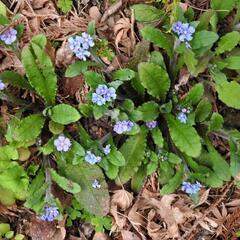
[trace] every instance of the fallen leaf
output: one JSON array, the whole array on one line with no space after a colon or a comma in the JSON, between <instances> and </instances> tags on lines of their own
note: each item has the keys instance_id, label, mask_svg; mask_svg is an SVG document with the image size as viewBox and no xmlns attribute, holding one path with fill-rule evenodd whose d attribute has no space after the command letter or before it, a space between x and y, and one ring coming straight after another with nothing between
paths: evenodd
<instances>
[{"instance_id":1,"label":"fallen leaf","mask_svg":"<svg viewBox=\"0 0 240 240\"><path fill-rule=\"evenodd\" d=\"M133 199L133 195L130 193L124 190L117 190L112 197L111 202L111 206L115 205L116 206L122 210L125 210L131 206Z\"/></svg>"},{"instance_id":2,"label":"fallen leaf","mask_svg":"<svg viewBox=\"0 0 240 240\"><path fill-rule=\"evenodd\" d=\"M142 240L134 233L126 230L122 230L121 232L122 236L122 239L125 240Z\"/></svg>"},{"instance_id":3,"label":"fallen leaf","mask_svg":"<svg viewBox=\"0 0 240 240\"><path fill-rule=\"evenodd\" d=\"M89 14L91 19L97 21L95 22L99 22L100 18L101 20L102 15L99 10L98 7L94 6L89 9Z\"/></svg>"}]
</instances>

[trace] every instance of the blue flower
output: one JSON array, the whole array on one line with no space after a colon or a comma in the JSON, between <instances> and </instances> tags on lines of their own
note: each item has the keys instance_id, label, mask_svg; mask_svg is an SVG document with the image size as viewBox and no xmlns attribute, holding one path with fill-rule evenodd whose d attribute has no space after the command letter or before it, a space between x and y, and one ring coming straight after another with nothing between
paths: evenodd
<instances>
[{"instance_id":1,"label":"blue flower","mask_svg":"<svg viewBox=\"0 0 240 240\"><path fill-rule=\"evenodd\" d=\"M186 41L191 41L193 37L192 38L192 34L195 32L195 28L191 26L187 23L183 23L185 24L182 24L182 29L180 34L179 35L179 40L183 42Z\"/></svg>"},{"instance_id":2,"label":"blue flower","mask_svg":"<svg viewBox=\"0 0 240 240\"><path fill-rule=\"evenodd\" d=\"M97 88L96 89L96 94L103 96L107 93L108 89L107 85L103 84L99 84Z\"/></svg>"},{"instance_id":3,"label":"blue flower","mask_svg":"<svg viewBox=\"0 0 240 240\"><path fill-rule=\"evenodd\" d=\"M116 98L116 90L113 88L112 87L108 88L107 85L103 84L99 84L95 92L95 93L92 94L92 102L95 103L100 106L104 105L106 102L110 102Z\"/></svg>"},{"instance_id":4,"label":"blue flower","mask_svg":"<svg viewBox=\"0 0 240 240\"><path fill-rule=\"evenodd\" d=\"M178 116L177 117L180 122L186 124L188 119L186 114L182 112L178 113Z\"/></svg>"},{"instance_id":5,"label":"blue flower","mask_svg":"<svg viewBox=\"0 0 240 240\"><path fill-rule=\"evenodd\" d=\"M101 157L99 156L94 155L94 154L89 151L87 151L87 153L85 157L85 161L92 165L93 165L101 161Z\"/></svg>"},{"instance_id":6,"label":"blue flower","mask_svg":"<svg viewBox=\"0 0 240 240\"><path fill-rule=\"evenodd\" d=\"M98 105L99 106L101 106L105 104L106 102L106 100L102 96L95 93L93 93L92 96L92 102Z\"/></svg>"},{"instance_id":7,"label":"blue flower","mask_svg":"<svg viewBox=\"0 0 240 240\"><path fill-rule=\"evenodd\" d=\"M112 87L108 88L108 89L105 95L104 96L107 102L111 102L111 101L116 99L116 90Z\"/></svg>"},{"instance_id":8,"label":"blue flower","mask_svg":"<svg viewBox=\"0 0 240 240\"><path fill-rule=\"evenodd\" d=\"M90 51L88 51L90 48L94 46L94 42L92 37L88 34L83 32L81 36L71 37L68 40L68 45L70 49L76 56L78 58L84 61L91 55Z\"/></svg>"},{"instance_id":9,"label":"blue flower","mask_svg":"<svg viewBox=\"0 0 240 240\"><path fill-rule=\"evenodd\" d=\"M113 130L118 134L121 134L126 132L131 131L134 125L134 123L129 120L125 120L121 121L117 121L115 125L114 126Z\"/></svg>"},{"instance_id":10,"label":"blue flower","mask_svg":"<svg viewBox=\"0 0 240 240\"><path fill-rule=\"evenodd\" d=\"M60 135L59 135L57 139L54 140L54 146L56 147L57 151L61 152L65 152L69 151L70 147L71 147L71 143L70 139L66 137L62 134Z\"/></svg>"},{"instance_id":11,"label":"blue flower","mask_svg":"<svg viewBox=\"0 0 240 240\"><path fill-rule=\"evenodd\" d=\"M95 179L92 183L92 187L96 189L97 188L101 188L101 185L97 179Z\"/></svg>"},{"instance_id":12,"label":"blue flower","mask_svg":"<svg viewBox=\"0 0 240 240\"><path fill-rule=\"evenodd\" d=\"M82 32L82 38L83 42L82 45L84 49L89 49L89 48L94 46L95 45L92 37L88 34L84 32L83 34Z\"/></svg>"},{"instance_id":13,"label":"blue flower","mask_svg":"<svg viewBox=\"0 0 240 240\"><path fill-rule=\"evenodd\" d=\"M109 144L107 145L103 148L103 151L106 156L107 155L111 152L111 145Z\"/></svg>"},{"instance_id":14,"label":"blue flower","mask_svg":"<svg viewBox=\"0 0 240 240\"><path fill-rule=\"evenodd\" d=\"M6 86L2 81L1 79L0 82L0 91L4 90L6 87Z\"/></svg>"},{"instance_id":15,"label":"blue flower","mask_svg":"<svg viewBox=\"0 0 240 240\"><path fill-rule=\"evenodd\" d=\"M87 59L87 57L90 57L91 53L88 51L82 48L80 48L76 53L76 57L84 61L88 60Z\"/></svg>"},{"instance_id":16,"label":"blue flower","mask_svg":"<svg viewBox=\"0 0 240 240\"><path fill-rule=\"evenodd\" d=\"M172 26L172 31L179 35L182 33L183 23L179 21L175 22Z\"/></svg>"},{"instance_id":17,"label":"blue flower","mask_svg":"<svg viewBox=\"0 0 240 240\"><path fill-rule=\"evenodd\" d=\"M176 21L172 26L172 31L176 33L177 34L180 41L185 42L187 48L191 48L190 44L188 42L192 40L193 36L192 36L195 31L195 28L191 26L187 23L183 23L179 21Z\"/></svg>"},{"instance_id":18,"label":"blue flower","mask_svg":"<svg viewBox=\"0 0 240 240\"><path fill-rule=\"evenodd\" d=\"M45 207L45 212L41 217L42 220L45 221L51 222L55 220L59 215L59 212L57 207Z\"/></svg>"},{"instance_id":19,"label":"blue flower","mask_svg":"<svg viewBox=\"0 0 240 240\"><path fill-rule=\"evenodd\" d=\"M199 182L193 183L189 183L191 182L184 181L182 184L181 190L185 192L190 195L195 194L197 194L200 190L202 186Z\"/></svg>"},{"instance_id":20,"label":"blue flower","mask_svg":"<svg viewBox=\"0 0 240 240\"><path fill-rule=\"evenodd\" d=\"M157 121L148 121L147 123L146 121L146 126L150 129L154 129L157 125Z\"/></svg>"},{"instance_id":21,"label":"blue flower","mask_svg":"<svg viewBox=\"0 0 240 240\"><path fill-rule=\"evenodd\" d=\"M11 45L15 40L16 42L17 36L17 32L14 28L10 28L4 31L4 32L0 34L0 40L1 40L7 45Z\"/></svg>"}]
</instances>

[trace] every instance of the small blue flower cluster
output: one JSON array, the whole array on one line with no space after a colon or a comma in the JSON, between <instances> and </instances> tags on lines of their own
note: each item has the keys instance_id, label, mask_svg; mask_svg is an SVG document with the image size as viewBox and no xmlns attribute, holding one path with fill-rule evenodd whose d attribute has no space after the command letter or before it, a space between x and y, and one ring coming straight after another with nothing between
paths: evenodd
<instances>
[{"instance_id":1,"label":"small blue flower cluster","mask_svg":"<svg viewBox=\"0 0 240 240\"><path fill-rule=\"evenodd\" d=\"M89 151L87 151L87 153L85 157L85 161L92 165L93 165L101 161L101 157L100 156L96 156L96 155Z\"/></svg>"},{"instance_id":2,"label":"small blue flower cluster","mask_svg":"<svg viewBox=\"0 0 240 240\"><path fill-rule=\"evenodd\" d=\"M53 221L59 216L59 212L57 207L47 207L45 208L45 212L41 217L41 219L44 221L52 222Z\"/></svg>"},{"instance_id":3,"label":"small blue flower cluster","mask_svg":"<svg viewBox=\"0 0 240 240\"><path fill-rule=\"evenodd\" d=\"M154 121L150 121L146 122L146 126L150 129L154 129L157 125L157 121L153 120Z\"/></svg>"},{"instance_id":4,"label":"small blue flower cluster","mask_svg":"<svg viewBox=\"0 0 240 240\"><path fill-rule=\"evenodd\" d=\"M195 28L191 26L187 23L183 23L179 21L176 21L172 26L172 31L176 33L177 34L179 39L181 42L185 42L187 47L189 48L191 47L189 43L188 42L192 40L193 36L192 36L195 31Z\"/></svg>"},{"instance_id":5,"label":"small blue flower cluster","mask_svg":"<svg viewBox=\"0 0 240 240\"><path fill-rule=\"evenodd\" d=\"M123 134L123 133L131 131L134 125L134 123L129 120L125 120L121 121L117 121L115 125L114 126L113 130L118 134Z\"/></svg>"},{"instance_id":6,"label":"small blue flower cluster","mask_svg":"<svg viewBox=\"0 0 240 240\"><path fill-rule=\"evenodd\" d=\"M182 112L178 113L177 117L180 122L186 124L188 119L186 114Z\"/></svg>"},{"instance_id":7,"label":"small blue flower cluster","mask_svg":"<svg viewBox=\"0 0 240 240\"><path fill-rule=\"evenodd\" d=\"M95 179L92 183L92 187L96 189L97 188L101 188L101 185L97 179Z\"/></svg>"},{"instance_id":8,"label":"small blue flower cluster","mask_svg":"<svg viewBox=\"0 0 240 240\"><path fill-rule=\"evenodd\" d=\"M185 192L190 195L195 194L197 194L200 190L202 186L199 182L193 183L188 182L184 181L182 184L181 190Z\"/></svg>"},{"instance_id":9,"label":"small blue flower cluster","mask_svg":"<svg viewBox=\"0 0 240 240\"><path fill-rule=\"evenodd\" d=\"M182 123L186 124L188 119L187 114L191 113L191 108L189 107L185 108L180 108L180 111L177 116L178 120Z\"/></svg>"},{"instance_id":10,"label":"small blue flower cluster","mask_svg":"<svg viewBox=\"0 0 240 240\"><path fill-rule=\"evenodd\" d=\"M15 40L16 42L17 36L17 32L14 28L10 28L4 31L4 32L0 34L0 40L1 40L7 45L11 45Z\"/></svg>"},{"instance_id":11,"label":"small blue flower cluster","mask_svg":"<svg viewBox=\"0 0 240 240\"><path fill-rule=\"evenodd\" d=\"M92 102L98 105L98 106L102 106L103 105L107 102L111 102L112 100L116 99L116 91L113 87L109 87L108 89L107 85L103 84L99 84L95 92L92 95Z\"/></svg>"},{"instance_id":12,"label":"small blue flower cluster","mask_svg":"<svg viewBox=\"0 0 240 240\"><path fill-rule=\"evenodd\" d=\"M111 145L109 144L107 145L103 148L103 152L106 156L107 155L111 152Z\"/></svg>"},{"instance_id":13,"label":"small blue flower cluster","mask_svg":"<svg viewBox=\"0 0 240 240\"><path fill-rule=\"evenodd\" d=\"M4 90L6 87L6 86L2 81L1 79L0 82L0 91Z\"/></svg>"},{"instance_id":14,"label":"small blue flower cluster","mask_svg":"<svg viewBox=\"0 0 240 240\"><path fill-rule=\"evenodd\" d=\"M87 57L90 57L91 53L90 53L89 49L95 45L93 39L89 34L84 32L81 36L71 37L68 39L68 43L69 47L71 50L76 56L78 58L84 61L86 61Z\"/></svg>"}]
</instances>

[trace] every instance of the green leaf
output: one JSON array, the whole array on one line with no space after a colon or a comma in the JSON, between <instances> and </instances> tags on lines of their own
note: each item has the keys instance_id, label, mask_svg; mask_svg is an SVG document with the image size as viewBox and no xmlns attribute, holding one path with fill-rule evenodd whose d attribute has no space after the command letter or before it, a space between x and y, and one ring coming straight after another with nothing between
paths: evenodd
<instances>
[{"instance_id":1,"label":"green leaf","mask_svg":"<svg viewBox=\"0 0 240 240\"><path fill-rule=\"evenodd\" d=\"M231 56L223 60L219 61L216 63L218 67L220 70L226 68L233 70L239 70L240 68L240 57L238 56Z\"/></svg>"},{"instance_id":2,"label":"green leaf","mask_svg":"<svg viewBox=\"0 0 240 240\"><path fill-rule=\"evenodd\" d=\"M25 200L26 196L27 196L28 184L29 184L28 177L22 166L20 166L15 162L11 162L11 163L8 167L8 168L3 171L0 172L0 187L1 187L13 193L14 194L14 198L20 200ZM1 200L1 196L0 198Z\"/></svg>"},{"instance_id":3,"label":"green leaf","mask_svg":"<svg viewBox=\"0 0 240 240\"><path fill-rule=\"evenodd\" d=\"M30 187L28 188L28 192L26 201L24 204L25 207L32 209L37 213L41 212L40 211L43 207L45 203L44 202L45 194L47 186L45 182L44 174L42 170L40 170L37 175L33 180L31 183Z\"/></svg>"},{"instance_id":4,"label":"green leaf","mask_svg":"<svg viewBox=\"0 0 240 240\"><path fill-rule=\"evenodd\" d=\"M171 137L175 145L183 152L192 157L197 157L200 155L201 151L201 143L200 138L195 129L194 128L175 119L172 115L168 114L166 118L167 120L168 125Z\"/></svg>"},{"instance_id":5,"label":"green leaf","mask_svg":"<svg viewBox=\"0 0 240 240\"><path fill-rule=\"evenodd\" d=\"M108 162L108 167L106 171L105 169L105 172L108 178L113 180L117 178L119 170L119 167L113 164L109 163Z\"/></svg>"},{"instance_id":6,"label":"green leaf","mask_svg":"<svg viewBox=\"0 0 240 240\"><path fill-rule=\"evenodd\" d=\"M0 74L0 79L4 82L11 84L13 86L22 88L30 90L32 90L32 88L28 81L23 77L19 74L15 72L6 70L8 71L5 71Z\"/></svg>"},{"instance_id":7,"label":"green leaf","mask_svg":"<svg viewBox=\"0 0 240 240\"><path fill-rule=\"evenodd\" d=\"M7 17L0 13L0 25L6 25L10 23L10 22Z\"/></svg>"},{"instance_id":8,"label":"green leaf","mask_svg":"<svg viewBox=\"0 0 240 240\"><path fill-rule=\"evenodd\" d=\"M45 36L40 34L40 35L35 36L32 40L30 45L26 47L22 50L22 62L26 71L26 74L31 85L37 92L45 101L47 105L51 105L55 103L55 99L57 87L57 78L54 69L53 65L49 56L45 53L44 48L46 40Z\"/></svg>"},{"instance_id":9,"label":"green leaf","mask_svg":"<svg viewBox=\"0 0 240 240\"><path fill-rule=\"evenodd\" d=\"M25 142L33 140L37 138L41 132L42 127L43 128L45 120L40 114L33 114L22 119L19 124L15 129L15 130L12 134L13 140L17 141L18 142Z\"/></svg>"},{"instance_id":10,"label":"green leaf","mask_svg":"<svg viewBox=\"0 0 240 240\"><path fill-rule=\"evenodd\" d=\"M94 62L90 61L76 61L76 62L68 66L68 67L65 73L65 77L75 77L87 71L88 69L88 67L94 66L98 66L98 64Z\"/></svg>"},{"instance_id":11,"label":"green leaf","mask_svg":"<svg viewBox=\"0 0 240 240\"><path fill-rule=\"evenodd\" d=\"M77 183L81 186L81 192L74 195L76 199L86 211L96 215L105 216L109 211L109 196L107 184L105 181L105 178L100 168L96 165L91 165L83 162L80 164L75 166L67 165L65 169L66 171L66 177L71 180ZM101 188L93 188L91 183L96 179L100 182Z\"/></svg>"},{"instance_id":12,"label":"green leaf","mask_svg":"<svg viewBox=\"0 0 240 240\"><path fill-rule=\"evenodd\" d=\"M157 103L153 101L150 101L143 104L143 105L138 107L137 110L141 112L142 112L142 119L145 121L150 121L154 120L158 117L159 113L159 107Z\"/></svg>"},{"instance_id":13,"label":"green leaf","mask_svg":"<svg viewBox=\"0 0 240 240\"><path fill-rule=\"evenodd\" d=\"M212 110L212 106L210 102L207 98L205 98L201 100L197 106L195 113L196 114L195 117L196 122L202 122L207 119L207 118L210 114Z\"/></svg>"},{"instance_id":14,"label":"green leaf","mask_svg":"<svg viewBox=\"0 0 240 240\"><path fill-rule=\"evenodd\" d=\"M184 101L185 101L190 104L192 105L196 105L201 99L204 93L204 88L202 83L197 83L199 84L196 84L191 88L186 97Z\"/></svg>"},{"instance_id":15,"label":"green leaf","mask_svg":"<svg viewBox=\"0 0 240 240\"><path fill-rule=\"evenodd\" d=\"M0 15L6 16L7 10L7 9L4 3L2 2L0 2Z\"/></svg>"},{"instance_id":16,"label":"green leaf","mask_svg":"<svg viewBox=\"0 0 240 240\"><path fill-rule=\"evenodd\" d=\"M17 160L18 158L18 153L17 149L9 145L4 145L6 146L0 146L0 161L2 161Z\"/></svg>"},{"instance_id":17,"label":"green leaf","mask_svg":"<svg viewBox=\"0 0 240 240\"><path fill-rule=\"evenodd\" d=\"M172 193L181 185L183 176L183 167L181 167L176 173L173 178L169 180L169 182L165 185L164 185L160 191L160 194L163 195L170 194Z\"/></svg>"},{"instance_id":18,"label":"green leaf","mask_svg":"<svg viewBox=\"0 0 240 240\"><path fill-rule=\"evenodd\" d=\"M105 80L103 78L100 74L90 71L87 71L83 73L84 75L85 80L90 87L94 89L96 89L97 88L99 84L106 84Z\"/></svg>"},{"instance_id":19,"label":"green leaf","mask_svg":"<svg viewBox=\"0 0 240 240\"><path fill-rule=\"evenodd\" d=\"M216 52L217 54L221 54L227 51L230 51L239 43L240 39L240 33L236 31L231 31L233 32L228 33L222 37L218 43L218 47L216 48Z\"/></svg>"},{"instance_id":20,"label":"green leaf","mask_svg":"<svg viewBox=\"0 0 240 240\"><path fill-rule=\"evenodd\" d=\"M169 182L169 181L174 175L174 171L173 166L170 162L166 161L161 161L160 164L159 170L159 174L161 177L159 179L160 184L163 185Z\"/></svg>"},{"instance_id":21,"label":"green leaf","mask_svg":"<svg viewBox=\"0 0 240 240\"><path fill-rule=\"evenodd\" d=\"M211 161L212 167L218 178L225 181L229 181L231 179L231 175L230 168L228 164L224 158L215 150L213 146L210 143L208 144L209 158L210 163Z\"/></svg>"},{"instance_id":22,"label":"green leaf","mask_svg":"<svg viewBox=\"0 0 240 240\"><path fill-rule=\"evenodd\" d=\"M72 7L73 2L71 1L73 0L57 0L57 5L61 10L63 13L66 13L70 11Z\"/></svg>"},{"instance_id":23,"label":"green leaf","mask_svg":"<svg viewBox=\"0 0 240 240\"><path fill-rule=\"evenodd\" d=\"M195 55L194 52L190 49L185 47L184 50L183 59L184 57L185 64L186 64L189 71L189 72L193 75L196 69L196 66L198 62L196 58L195 59Z\"/></svg>"},{"instance_id":24,"label":"green leaf","mask_svg":"<svg viewBox=\"0 0 240 240\"><path fill-rule=\"evenodd\" d=\"M146 145L146 140L147 132L146 128L141 127L141 131L137 134L133 136L130 136L125 143L121 146L120 151L124 157L126 161L126 165L120 168L119 176L121 183L126 183L134 174L138 169L142 162L144 158L144 153Z\"/></svg>"},{"instance_id":25,"label":"green leaf","mask_svg":"<svg viewBox=\"0 0 240 240\"><path fill-rule=\"evenodd\" d=\"M92 36L95 36L96 34L96 25L95 20L92 20L88 22L87 31L88 34Z\"/></svg>"},{"instance_id":26,"label":"green leaf","mask_svg":"<svg viewBox=\"0 0 240 240\"><path fill-rule=\"evenodd\" d=\"M70 180L64 177L59 175L56 171L57 170L51 169L50 170L51 176L53 180L54 181L64 190L70 193L75 194L80 192L81 191L81 187L77 183Z\"/></svg>"},{"instance_id":27,"label":"green leaf","mask_svg":"<svg viewBox=\"0 0 240 240\"><path fill-rule=\"evenodd\" d=\"M135 76L135 72L133 70L126 68L125 69L121 69L114 72L113 75L113 80L128 81L134 78Z\"/></svg>"},{"instance_id":28,"label":"green leaf","mask_svg":"<svg viewBox=\"0 0 240 240\"><path fill-rule=\"evenodd\" d=\"M49 121L48 127L51 133L53 133L55 135L62 133L64 130L64 125L57 123L53 121Z\"/></svg>"},{"instance_id":29,"label":"green leaf","mask_svg":"<svg viewBox=\"0 0 240 240\"><path fill-rule=\"evenodd\" d=\"M148 40L148 41L152 42L157 46L166 50L169 57L172 57L173 55L173 41L171 35L166 34L160 31L160 30L153 27L147 26L145 26L142 30L141 28L141 33L144 39Z\"/></svg>"},{"instance_id":30,"label":"green leaf","mask_svg":"<svg viewBox=\"0 0 240 240\"><path fill-rule=\"evenodd\" d=\"M155 97L165 97L170 87L170 81L169 77L167 73L164 69L157 65L152 63L140 63L138 67L140 81L142 84L147 90L149 94Z\"/></svg>"},{"instance_id":31,"label":"green leaf","mask_svg":"<svg viewBox=\"0 0 240 240\"><path fill-rule=\"evenodd\" d=\"M152 133L152 137L154 141L154 142L158 147L163 148L164 142L164 141L161 131L158 127L156 127L150 132Z\"/></svg>"},{"instance_id":32,"label":"green leaf","mask_svg":"<svg viewBox=\"0 0 240 240\"><path fill-rule=\"evenodd\" d=\"M4 223L0 223L0 237L3 237L6 233L10 231L10 224Z\"/></svg>"},{"instance_id":33,"label":"green leaf","mask_svg":"<svg viewBox=\"0 0 240 240\"><path fill-rule=\"evenodd\" d=\"M144 22L148 22L156 20L160 18L164 15L163 11L160 10L151 5L143 4L136 4L138 5L134 5L130 8L134 10L134 15L137 21Z\"/></svg>"},{"instance_id":34,"label":"green leaf","mask_svg":"<svg viewBox=\"0 0 240 240\"><path fill-rule=\"evenodd\" d=\"M73 107L67 104L59 104L55 106L50 110L50 116L51 120L57 123L65 125L75 122L77 122L80 118L81 117L79 112Z\"/></svg>"},{"instance_id":35,"label":"green leaf","mask_svg":"<svg viewBox=\"0 0 240 240\"><path fill-rule=\"evenodd\" d=\"M107 109L107 105L97 106L99 105L94 105L93 108L93 114L95 119L97 120L101 118L103 116Z\"/></svg>"},{"instance_id":36,"label":"green leaf","mask_svg":"<svg viewBox=\"0 0 240 240\"><path fill-rule=\"evenodd\" d=\"M191 45L193 50L198 49L199 49L210 46L215 42L218 40L218 35L216 33L209 31L204 30L195 33L192 42L191 40Z\"/></svg>"},{"instance_id":37,"label":"green leaf","mask_svg":"<svg viewBox=\"0 0 240 240\"><path fill-rule=\"evenodd\" d=\"M240 109L240 103L239 99L240 89L240 84L234 81L230 81L232 82L223 82L222 84L216 85L216 89L218 94L219 99L228 106L236 109Z\"/></svg>"},{"instance_id":38,"label":"green leaf","mask_svg":"<svg viewBox=\"0 0 240 240\"><path fill-rule=\"evenodd\" d=\"M143 186L144 185L144 181L146 176L146 167L145 165L141 165L137 172L134 175L131 180L131 189L135 192L139 192Z\"/></svg>"},{"instance_id":39,"label":"green leaf","mask_svg":"<svg viewBox=\"0 0 240 240\"><path fill-rule=\"evenodd\" d=\"M231 138L229 142L230 148L230 170L233 177L238 176L240 172L240 148L239 144L238 144L232 139Z\"/></svg>"},{"instance_id":40,"label":"green leaf","mask_svg":"<svg viewBox=\"0 0 240 240\"><path fill-rule=\"evenodd\" d=\"M164 69L166 70L166 66L164 60L164 59L161 53L157 51L153 51L151 54L150 63L152 63L156 64L160 66Z\"/></svg>"},{"instance_id":41,"label":"green leaf","mask_svg":"<svg viewBox=\"0 0 240 240\"><path fill-rule=\"evenodd\" d=\"M125 164L125 159L121 152L116 149L118 148L111 146L111 152L107 155L107 159L108 159L110 163L116 166L124 166Z\"/></svg>"},{"instance_id":42,"label":"green leaf","mask_svg":"<svg viewBox=\"0 0 240 240\"><path fill-rule=\"evenodd\" d=\"M224 121L223 117L219 114L220 113L214 112L211 117L209 127L209 131L217 131L221 129L224 122Z\"/></svg>"},{"instance_id":43,"label":"green leaf","mask_svg":"<svg viewBox=\"0 0 240 240\"><path fill-rule=\"evenodd\" d=\"M211 0L211 8L215 10L216 10L217 14L220 19L222 19L227 16L232 9L233 9L235 2L235 0L221 1L223 0Z\"/></svg>"}]
</instances>

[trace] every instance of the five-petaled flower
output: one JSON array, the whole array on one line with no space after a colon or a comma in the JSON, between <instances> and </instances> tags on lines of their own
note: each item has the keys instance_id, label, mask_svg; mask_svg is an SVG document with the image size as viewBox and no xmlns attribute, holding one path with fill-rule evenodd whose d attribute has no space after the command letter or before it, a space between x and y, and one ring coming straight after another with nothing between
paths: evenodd
<instances>
[{"instance_id":1,"label":"five-petaled flower","mask_svg":"<svg viewBox=\"0 0 240 240\"><path fill-rule=\"evenodd\" d=\"M70 149L71 145L71 143L70 139L66 137L62 134L60 135L59 135L57 139L54 140L54 146L56 147L57 151L62 152L66 152Z\"/></svg>"}]
</instances>

